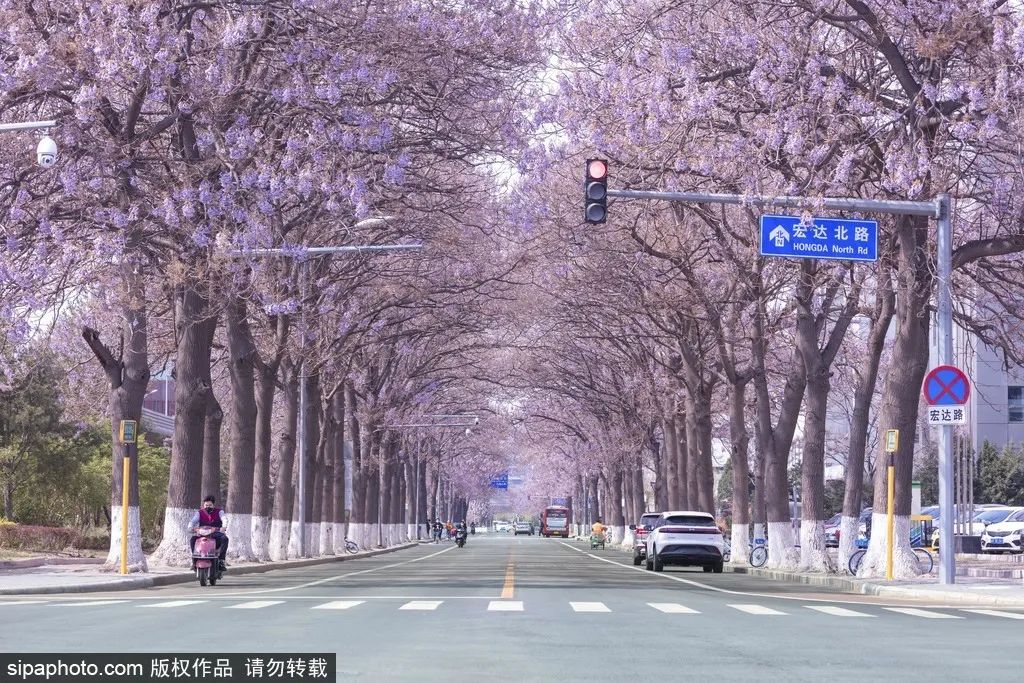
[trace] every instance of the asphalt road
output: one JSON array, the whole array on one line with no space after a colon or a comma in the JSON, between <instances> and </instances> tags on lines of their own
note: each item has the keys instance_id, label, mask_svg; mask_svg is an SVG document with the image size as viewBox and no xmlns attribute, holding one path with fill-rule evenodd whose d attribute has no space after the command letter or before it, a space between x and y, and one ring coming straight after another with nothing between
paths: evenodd
<instances>
[{"instance_id":1,"label":"asphalt road","mask_svg":"<svg viewBox=\"0 0 1024 683\"><path fill-rule=\"evenodd\" d=\"M221 652L337 652L338 680L409 681L604 681L653 680L904 681L908 680L1021 681L1020 647L1024 640L1024 610L975 610L842 594L733 574L704 574L698 569L668 568L662 575L633 567L628 554L610 550L591 551L584 543L541 538L476 535L463 550L450 544L432 545L366 559L231 578L230 573L213 589L192 584L113 593L0 600L0 649L9 652L207 652L212 641Z\"/></svg>"}]
</instances>

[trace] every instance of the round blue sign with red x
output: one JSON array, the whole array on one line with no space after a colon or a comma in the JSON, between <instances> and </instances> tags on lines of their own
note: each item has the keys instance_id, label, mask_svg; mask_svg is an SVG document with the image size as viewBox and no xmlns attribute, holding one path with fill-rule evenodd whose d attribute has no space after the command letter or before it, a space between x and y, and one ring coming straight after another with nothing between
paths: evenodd
<instances>
[{"instance_id":1,"label":"round blue sign with red x","mask_svg":"<svg viewBox=\"0 0 1024 683\"><path fill-rule=\"evenodd\" d=\"M925 378L923 388L923 394L927 403L932 406L957 406L966 404L970 393L970 383L964 372L957 367L946 365L942 365L931 370Z\"/></svg>"}]
</instances>

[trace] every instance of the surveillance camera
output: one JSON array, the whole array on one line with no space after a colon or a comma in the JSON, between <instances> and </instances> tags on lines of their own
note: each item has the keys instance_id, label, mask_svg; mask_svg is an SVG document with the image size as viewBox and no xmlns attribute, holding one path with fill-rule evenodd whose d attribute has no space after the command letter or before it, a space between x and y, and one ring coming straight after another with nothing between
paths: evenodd
<instances>
[{"instance_id":1,"label":"surveillance camera","mask_svg":"<svg viewBox=\"0 0 1024 683\"><path fill-rule=\"evenodd\" d=\"M44 136L39 142L37 148L37 161L38 165L44 168L49 168L55 165L58 153L57 146L54 140L48 136Z\"/></svg>"}]
</instances>

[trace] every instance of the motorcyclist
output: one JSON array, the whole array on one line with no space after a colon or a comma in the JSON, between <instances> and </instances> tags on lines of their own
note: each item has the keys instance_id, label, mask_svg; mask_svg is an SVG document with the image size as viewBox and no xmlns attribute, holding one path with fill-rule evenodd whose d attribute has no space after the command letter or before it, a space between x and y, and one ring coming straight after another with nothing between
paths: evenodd
<instances>
[{"instance_id":1,"label":"motorcyclist","mask_svg":"<svg viewBox=\"0 0 1024 683\"><path fill-rule=\"evenodd\" d=\"M442 533L444 528L442 524L438 518L433 525L433 533L435 544L441 541Z\"/></svg>"},{"instance_id":2,"label":"motorcyclist","mask_svg":"<svg viewBox=\"0 0 1024 683\"><path fill-rule=\"evenodd\" d=\"M596 540L601 541L605 539L605 534L608 528L603 523L601 518L599 516L592 526L592 538Z\"/></svg>"},{"instance_id":3,"label":"motorcyclist","mask_svg":"<svg viewBox=\"0 0 1024 683\"><path fill-rule=\"evenodd\" d=\"M456 525L455 530L455 536L456 540L462 537L463 543L468 539L467 532L467 526L465 520L463 520Z\"/></svg>"},{"instance_id":4,"label":"motorcyclist","mask_svg":"<svg viewBox=\"0 0 1024 683\"><path fill-rule=\"evenodd\" d=\"M476 529L476 523L474 522L470 524L470 531L471 535L475 535Z\"/></svg>"},{"instance_id":5,"label":"motorcyclist","mask_svg":"<svg viewBox=\"0 0 1024 683\"><path fill-rule=\"evenodd\" d=\"M219 529L209 536L215 541L219 554L219 563L221 572L227 569L226 556L229 540L227 536L220 530L224 527L222 509L215 507L215 496L208 495L204 498L202 507L194 514L189 523L189 528L193 530L193 534L190 539L190 548L194 556L194 548L198 537L194 531L199 527L214 527Z\"/></svg>"}]
</instances>

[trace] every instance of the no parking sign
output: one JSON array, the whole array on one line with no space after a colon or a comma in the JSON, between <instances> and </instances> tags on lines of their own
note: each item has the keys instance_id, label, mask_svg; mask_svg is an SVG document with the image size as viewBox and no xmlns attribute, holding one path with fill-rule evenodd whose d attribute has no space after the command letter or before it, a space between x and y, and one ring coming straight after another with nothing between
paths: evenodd
<instances>
[{"instance_id":1,"label":"no parking sign","mask_svg":"<svg viewBox=\"0 0 1024 683\"><path fill-rule=\"evenodd\" d=\"M970 381L964 372L955 366L941 365L931 370L926 377L923 384L923 394L928 406L928 424L943 425L964 424L966 420L966 407L970 393Z\"/></svg>"}]
</instances>

